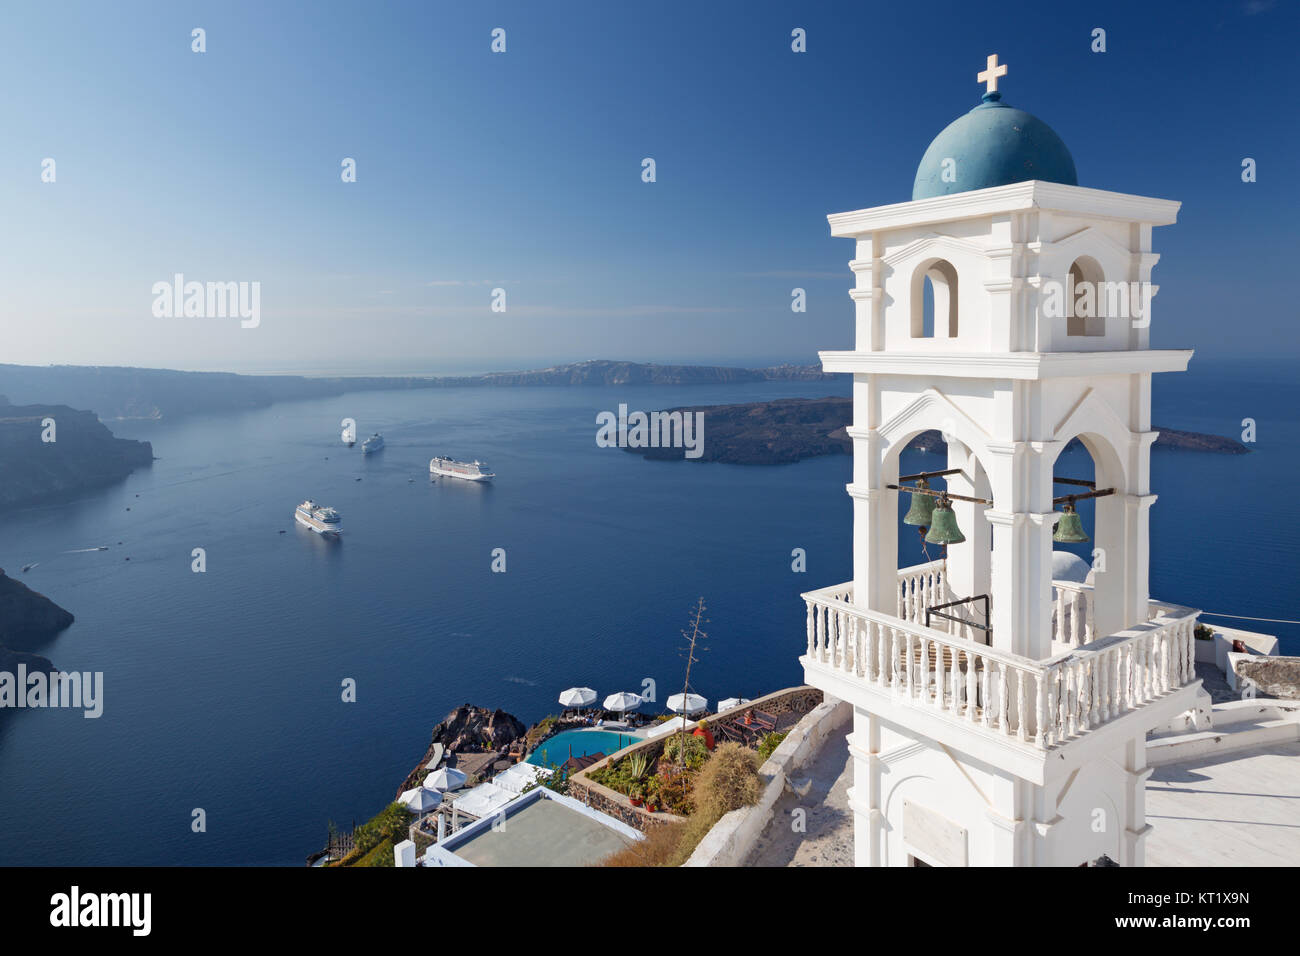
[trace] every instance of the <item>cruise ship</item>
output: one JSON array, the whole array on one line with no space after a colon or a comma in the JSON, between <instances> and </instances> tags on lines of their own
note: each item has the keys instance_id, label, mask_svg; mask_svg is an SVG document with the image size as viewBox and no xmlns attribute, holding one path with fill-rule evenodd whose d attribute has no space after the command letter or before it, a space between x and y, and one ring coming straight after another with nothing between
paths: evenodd
<instances>
[{"instance_id":1,"label":"cruise ship","mask_svg":"<svg viewBox=\"0 0 1300 956\"><path fill-rule=\"evenodd\" d=\"M471 462L462 462L447 458L434 457L430 462L429 468L431 477L437 475L458 478L471 481L488 481L496 476L489 470L488 464L476 460Z\"/></svg>"},{"instance_id":2,"label":"cruise ship","mask_svg":"<svg viewBox=\"0 0 1300 956\"><path fill-rule=\"evenodd\" d=\"M381 434L376 433L362 443L363 454L371 454L382 450L384 446L384 440Z\"/></svg>"},{"instance_id":3,"label":"cruise ship","mask_svg":"<svg viewBox=\"0 0 1300 956\"><path fill-rule=\"evenodd\" d=\"M295 518L297 522L304 525L319 534L326 535L340 535L342 531L340 516L334 508L317 505L314 501L308 499L296 507Z\"/></svg>"}]
</instances>

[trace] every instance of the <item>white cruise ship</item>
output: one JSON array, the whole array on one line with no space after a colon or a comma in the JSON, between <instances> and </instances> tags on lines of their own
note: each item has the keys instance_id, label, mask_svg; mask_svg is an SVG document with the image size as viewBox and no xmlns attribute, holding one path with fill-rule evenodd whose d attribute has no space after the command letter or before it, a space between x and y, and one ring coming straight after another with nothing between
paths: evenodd
<instances>
[{"instance_id":1,"label":"white cruise ship","mask_svg":"<svg viewBox=\"0 0 1300 956\"><path fill-rule=\"evenodd\" d=\"M381 434L376 433L364 441L362 445L363 453L368 455L382 450L384 446L384 440Z\"/></svg>"},{"instance_id":2,"label":"white cruise ship","mask_svg":"<svg viewBox=\"0 0 1300 956\"><path fill-rule=\"evenodd\" d=\"M317 505L314 501L308 499L296 507L295 518L297 522L304 525L319 534L336 536L342 533L340 516L334 508Z\"/></svg>"},{"instance_id":3,"label":"white cruise ship","mask_svg":"<svg viewBox=\"0 0 1300 956\"><path fill-rule=\"evenodd\" d=\"M495 477L487 464L476 460L471 462L462 462L447 458L436 457L431 459L429 468L431 477L437 475L458 478L471 481L488 481Z\"/></svg>"}]
</instances>

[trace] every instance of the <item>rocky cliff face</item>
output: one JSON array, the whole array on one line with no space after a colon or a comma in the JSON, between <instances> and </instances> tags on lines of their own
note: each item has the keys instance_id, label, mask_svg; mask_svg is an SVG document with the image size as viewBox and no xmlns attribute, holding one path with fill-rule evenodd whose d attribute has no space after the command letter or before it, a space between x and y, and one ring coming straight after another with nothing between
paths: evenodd
<instances>
[{"instance_id":1,"label":"rocky cliff face","mask_svg":"<svg viewBox=\"0 0 1300 956\"><path fill-rule=\"evenodd\" d=\"M466 703L456 708L433 728L429 749L399 789L398 793L419 785L428 773L424 768L431 756L434 744L442 744L446 752L482 753L486 743L491 751L501 751L526 734L527 727L515 717L499 709L491 710Z\"/></svg>"},{"instance_id":2,"label":"rocky cliff face","mask_svg":"<svg viewBox=\"0 0 1300 956\"><path fill-rule=\"evenodd\" d=\"M92 412L78 410L62 405L11 405L0 395L0 510L74 497L78 494L119 481L136 468L150 463L153 458L151 443L115 438ZM42 441L45 419L54 419L54 442Z\"/></svg>"},{"instance_id":3,"label":"rocky cliff face","mask_svg":"<svg viewBox=\"0 0 1300 956\"><path fill-rule=\"evenodd\" d=\"M50 671L55 669L48 659L28 652L12 650L4 645L13 644L21 645L48 639L70 626L74 620L74 616L47 598L8 576L0 568L0 671L14 672L18 663L25 663L29 671Z\"/></svg>"}]
</instances>

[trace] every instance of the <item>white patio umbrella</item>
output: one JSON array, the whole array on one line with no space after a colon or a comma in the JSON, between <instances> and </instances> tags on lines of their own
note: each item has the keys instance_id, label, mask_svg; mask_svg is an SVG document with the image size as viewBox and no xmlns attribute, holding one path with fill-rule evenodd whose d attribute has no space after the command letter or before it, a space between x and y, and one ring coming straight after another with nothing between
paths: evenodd
<instances>
[{"instance_id":1,"label":"white patio umbrella","mask_svg":"<svg viewBox=\"0 0 1300 956\"><path fill-rule=\"evenodd\" d=\"M605 698L603 705L604 709L619 712L624 712L638 708L644 701L641 695L631 692L618 692Z\"/></svg>"},{"instance_id":2,"label":"white patio umbrella","mask_svg":"<svg viewBox=\"0 0 1300 956\"><path fill-rule=\"evenodd\" d=\"M428 775L422 784L426 788L442 791L454 790L464 785L468 778L465 773L454 768L448 767L443 767Z\"/></svg>"},{"instance_id":3,"label":"white patio umbrella","mask_svg":"<svg viewBox=\"0 0 1300 956\"><path fill-rule=\"evenodd\" d=\"M574 687L563 691L558 698L560 704L566 708L577 708L589 706L595 702L597 695L596 690L586 687Z\"/></svg>"},{"instance_id":4,"label":"white patio umbrella","mask_svg":"<svg viewBox=\"0 0 1300 956\"><path fill-rule=\"evenodd\" d=\"M717 706L719 712L724 712L728 710L742 706L750 703L749 699L732 697L719 702Z\"/></svg>"},{"instance_id":5,"label":"white patio umbrella","mask_svg":"<svg viewBox=\"0 0 1300 956\"><path fill-rule=\"evenodd\" d=\"M442 803L442 795L437 791L421 786L403 792L398 801L414 813L422 814L437 808Z\"/></svg>"},{"instance_id":6,"label":"white patio umbrella","mask_svg":"<svg viewBox=\"0 0 1300 956\"><path fill-rule=\"evenodd\" d=\"M677 694L669 697L666 705L672 712L690 714L706 709L709 702L703 697L696 694Z\"/></svg>"}]
</instances>

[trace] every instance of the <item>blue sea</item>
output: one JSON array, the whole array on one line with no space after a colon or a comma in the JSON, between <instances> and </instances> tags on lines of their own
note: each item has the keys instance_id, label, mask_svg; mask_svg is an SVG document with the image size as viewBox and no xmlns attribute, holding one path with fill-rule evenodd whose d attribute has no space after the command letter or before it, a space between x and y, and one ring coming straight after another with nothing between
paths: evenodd
<instances>
[{"instance_id":1,"label":"blue sea","mask_svg":"<svg viewBox=\"0 0 1300 956\"><path fill-rule=\"evenodd\" d=\"M528 723L554 711L559 690L585 684L604 694L656 684L660 701L681 688L683 629L696 599L706 599L709 637L691 684L706 697L752 696L800 682L805 613L797 594L851 577L850 459L839 455L776 468L652 461L594 444L597 412L848 393L847 382L639 388L489 388L363 393L180 421L109 423L117 435L153 441L157 462L116 486L71 503L8 514L0 538L0 566L75 613L77 623L39 651L65 670L104 672L104 716L49 710L0 714L0 864L168 864L299 865L325 842L327 822L360 823L382 807L425 751L433 724L461 702L503 707ZM1243 457L1157 450L1153 456L1152 595L1217 611L1296 620L1300 541L1289 522L1296 508L1281 481L1300 468L1300 387L1287 367L1197 361L1188 374L1157 376L1154 419L1166 426L1240 436L1242 418L1255 418L1259 439ZM435 453L486 460L500 477L491 485L428 480L427 461ZM340 509L346 535L331 543L295 526L292 509L307 495ZM384 432L386 450L368 458L338 441L342 418L356 418L359 435ZM1300 653L1300 627L1244 624L1281 637L1285 651ZM899 534L903 564L921 561L913 534ZM807 573L791 571L794 548L807 552ZM933 456L910 455L908 470L936 465ZM205 549L206 572L191 571L195 547ZM492 571L494 549L504 549L505 573ZM348 679L356 682L356 702L341 699ZM191 826L202 809L205 831Z\"/></svg>"}]
</instances>

